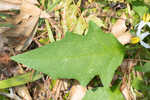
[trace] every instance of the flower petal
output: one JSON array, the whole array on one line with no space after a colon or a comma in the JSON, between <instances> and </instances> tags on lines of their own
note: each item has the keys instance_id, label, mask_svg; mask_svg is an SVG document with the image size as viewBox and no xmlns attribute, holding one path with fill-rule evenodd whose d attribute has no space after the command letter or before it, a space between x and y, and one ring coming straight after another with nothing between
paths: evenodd
<instances>
[{"instance_id":1,"label":"flower petal","mask_svg":"<svg viewBox=\"0 0 150 100\"><path fill-rule=\"evenodd\" d=\"M141 31L144 26L146 23L143 21L139 21L141 22L134 27L136 28L137 26L137 30L136 34L139 38L140 37Z\"/></svg>"},{"instance_id":2,"label":"flower petal","mask_svg":"<svg viewBox=\"0 0 150 100\"><path fill-rule=\"evenodd\" d=\"M145 41L140 41L140 44L146 48L150 48L150 45L144 42Z\"/></svg>"},{"instance_id":3,"label":"flower petal","mask_svg":"<svg viewBox=\"0 0 150 100\"><path fill-rule=\"evenodd\" d=\"M150 28L150 22L147 22L147 24Z\"/></svg>"},{"instance_id":4,"label":"flower petal","mask_svg":"<svg viewBox=\"0 0 150 100\"><path fill-rule=\"evenodd\" d=\"M141 33L141 29L138 29L136 33L136 35L140 38Z\"/></svg>"},{"instance_id":5,"label":"flower petal","mask_svg":"<svg viewBox=\"0 0 150 100\"><path fill-rule=\"evenodd\" d=\"M141 41L142 40L149 35L150 35L150 33L148 32L144 32L146 33L142 33L139 37Z\"/></svg>"},{"instance_id":6,"label":"flower petal","mask_svg":"<svg viewBox=\"0 0 150 100\"><path fill-rule=\"evenodd\" d=\"M143 28L146 23L147 22L141 21L139 24L137 29L140 30Z\"/></svg>"}]
</instances>

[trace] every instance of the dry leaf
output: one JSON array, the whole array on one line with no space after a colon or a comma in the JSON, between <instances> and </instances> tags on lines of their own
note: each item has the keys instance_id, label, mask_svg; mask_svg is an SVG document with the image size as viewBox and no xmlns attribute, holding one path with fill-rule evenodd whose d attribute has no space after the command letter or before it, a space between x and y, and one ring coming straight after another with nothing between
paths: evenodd
<instances>
[{"instance_id":1,"label":"dry leaf","mask_svg":"<svg viewBox=\"0 0 150 100\"><path fill-rule=\"evenodd\" d=\"M136 100L136 97L132 91L132 87L130 86L129 85L126 81L127 81L125 77L124 76L123 81L121 87L121 91L124 96L126 100Z\"/></svg>"},{"instance_id":2,"label":"dry leaf","mask_svg":"<svg viewBox=\"0 0 150 100\"><path fill-rule=\"evenodd\" d=\"M16 48L16 50L19 50L26 49L31 42L32 41L32 37L34 36L35 31L37 27L38 22L41 11L39 8L34 5L29 3L25 1L24 1L21 6L20 13L20 14L15 17L11 22L15 25L17 26L14 28L9 29L2 33L2 35L5 39L5 37L8 39L8 43L7 44L12 48Z\"/></svg>"},{"instance_id":3,"label":"dry leaf","mask_svg":"<svg viewBox=\"0 0 150 100\"><path fill-rule=\"evenodd\" d=\"M52 90L53 99L56 100L60 99L61 100L63 99L62 94L61 90L62 91L63 91L67 90L68 84L67 80L63 79L65 80L59 79L57 79L55 84Z\"/></svg>"},{"instance_id":4,"label":"dry leaf","mask_svg":"<svg viewBox=\"0 0 150 100\"><path fill-rule=\"evenodd\" d=\"M123 13L120 19L118 19L114 25L113 25L111 29L111 33L119 40L121 44L125 44L129 43L131 38L131 34L128 32L126 32L127 27L126 27L125 23L126 21L126 17L124 13Z\"/></svg>"},{"instance_id":5,"label":"dry leaf","mask_svg":"<svg viewBox=\"0 0 150 100\"><path fill-rule=\"evenodd\" d=\"M122 78L122 83L120 89L122 93L123 94L125 99L128 100L136 100L136 97L134 91L133 93L133 89L131 85L131 75L130 75L133 68L137 63L138 62L134 61L124 60L122 64L120 66L121 72L124 73L123 80Z\"/></svg>"},{"instance_id":6,"label":"dry leaf","mask_svg":"<svg viewBox=\"0 0 150 100\"><path fill-rule=\"evenodd\" d=\"M50 18L50 16L47 12L46 14L46 11L41 11L40 18L48 18L46 19Z\"/></svg>"},{"instance_id":7,"label":"dry leaf","mask_svg":"<svg viewBox=\"0 0 150 100\"><path fill-rule=\"evenodd\" d=\"M26 1L33 4L38 4L37 0L1 0L1 1L14 4L20 4L24 1Z\"/></svg>"},{"instance_id":8,"label":"dry leaf","mask_svg":"<svg viewBox=\"0 0 150 100\"><path fill-rule=\"evenodd\" d=\"M18 95L24 99L25 100L32 100L32 99L29 92L27 87L24 85L16 87L15 88L15 89Z\"/></svg>"},{"instance_id":9,"label":"dry leaf","mask_svg":"<svg viewBox=\"0 0 150 100\"><path fill-rule=\"evenodd\" d=\"M8 39L4 42L10 46L8 47L15 48L17 50L24 50L28 47L31 42L33 37L36 32L38 24L39 17L45 18L49 18L50 17L49 14L43 11L33 4L37 4L38 3L37 0L12 0L14 1L8 0L1 0L0 3L0 5L4 3L8 3L8 5L7 4L3 6L6 6L12 5L12 7L20 9L20 14L11 19L7 19L7 21L15 26L14 28L10 28L4 27L5 28L0 28L1 37L5 39ZM2 49L2 47L4 43L1 43L0 45ZM1 7L5 9L5 7L0 6L1 9ZM7 7L6 8L6 10L8 10Z\"/></svg>"},{"instance_id":10,"label":"dry leaf","mask_svg":"<svg viewBox=\"0 0 150 100\"><path fill-rule=\"evenodd\" d=\"M7 39L2 37L1 33L0 35L0 53L4 48L4 43L7 42Z\"/></svg>"},{"instance_id":11,"label":"dry leaf","mask_svg":"<svg viewBox=\"0 0 150 100\"><path fill-rule=\"evenodd\" d=\"M14 9L12 10L16 10L20 9L20 5L21 6L23 1L25 1L31 4L38 4L37 0L0 0L0 11L10 10Z\"/></svg>"},{"instance_id":12,"label":"dry leaf","mask_svg":"<svg viewBox=\"0 0 150 100\"><path fill-rule=\"evenodd\" d=\"M4 53L1 52L0 55L0 63L3 64L8 64L10 60L10 58L8 54Z\"/></svg>"},{"instance_id":13,"label":"dry leaf","mask_svg":"<svg viewBox=\"0 0 150 100\"><path fill-rule=\"evenodd\" d=\"M69 100L82 100L87 90L86 88L80 85L78 84L80 83L75 83L75 85L73 85L70 91L69 98Z\"/></svg>"},{"instance_id":14,"label":"dry leaf","mask_svg":"<svg viewBox=\"0 0 150 100\"><path fill-rule=\"evenodd\" d=\"M130 43L130 40L132 36L131 35L129 32L125 32L123 33L119 36L116 38L118 39L120 43L124 45L125 44Z\"/></svg>"},{"instance_id":15,"label":"dry leaf","mask_svg":"<svg viewBox=\"0 0 150 100\"><path fill-rule=\"evenodd\" d=\"M40 9L36 6L33 4L37 2L36 0L30 0L32 1L26 0L16 0L11 2L11 3L16 4L17 4L21 3L20 8L20 14L16 16L16 17L9 20L9 22L11 22L14 26L15 24L15 28L10 28L12 29L4 30L6 31L2 33L2 37L7 39L9 41L5 43L9 45L9 47L14 48L17 50L24 50L28 47L31 42L34 35L36 33L38 21L40 16L45 18L49 18L49 14L48 14ZM3 1L7 2L10 0L4 0ZM1 31L3 31L2 29Z\"/></svg>"},{"instance_id":16,"label":"dry leaf","mask_svg":"<svg viewBox=\"0 0 150 100\"><path fill-rule=\"evenodd\" d=\"M19 96L20 97L24 99L22 100L32 100L31 96L28 89L26 85L22 85L20 86L14 87L15 91L15 94L16 92ZM14 76L20 75L25 73L23 69L19 64L17 67L16 65L16 67L12 72Z\"/></svg>"},{"instance_id":17,"label":"dry leaf","mask_svg":"<svg viewBox=\"0 0 150 100\"><path fill-rule=\"evenodd\" d=\"M0 11L11 10L13 9L18 10L20 8L20 4L18 4L2 1L4 0L1 0L0 3ZM13 1L14 0L12 0L12 1Z\"/></svg>"}]
</instances>

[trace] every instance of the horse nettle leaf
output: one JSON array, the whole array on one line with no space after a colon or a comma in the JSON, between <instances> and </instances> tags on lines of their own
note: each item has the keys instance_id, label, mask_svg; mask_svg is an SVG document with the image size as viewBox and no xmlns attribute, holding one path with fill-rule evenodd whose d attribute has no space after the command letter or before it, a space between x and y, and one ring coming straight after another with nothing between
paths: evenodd
<instances>
[{"instance_id":1,"label":"horse nettle leaf","mask_svg":"<svg viewBox=\"0 0 150 100\"><path fill-rule=\"evenodd\" d=\"M87 85L90 80L96 75L99 75L101 79L104 86L108 87L113 77L114 73L117 68L121 63L123 59L124 54L124 50L123 47L118 41L112 34L105 34L95 23L91 22L90 21L88 32L86 36L82 36L74 34L70 32L67 32L65 38L60 41L49 44L37 49L21 54L12 57L12 59L29 67L50 75L53 78L60 78L77 79L80 83L82 85Z\"/></svg>"}]
</instances>

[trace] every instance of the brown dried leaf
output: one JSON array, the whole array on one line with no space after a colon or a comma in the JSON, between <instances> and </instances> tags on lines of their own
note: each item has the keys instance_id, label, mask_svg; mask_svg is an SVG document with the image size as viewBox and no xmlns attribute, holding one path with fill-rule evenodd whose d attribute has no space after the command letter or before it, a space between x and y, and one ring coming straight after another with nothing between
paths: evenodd
<instances>
[{"instance_id":1,"label":"brown dried leaf","mask_svg":"<svg viewBox=\"0 0 150 100\"><path fill-rule=\"evenodd\" d=\"M111 29L111 33L119 40L121 44L125 44L129 43L131 38L131 34L128 32L126 32L127 27L126 27L125 23L126 21L126 17L124 13L123 13L120 19L118 19L114 25L113 25Z\"/></svg>"},{"instance_id":2,"label":"brown dried leaf","mask_svg":"<svg viewBox=\"0 0 150 100\"><path fill-rule=\"evenodd\" d=\"M27 87L24 85L16 87L15 88L15 89L18 95L24 99L25 100L32 100L32 99L29 92Z\"/></svg>"},{"instance_id":3,"label":"brown dried leaf","mask_svg":"<svg viewBox=\"0 0 150 100\"><path fill-rule=\"evenodd\" d=\"M124 76L123 81L121 87L121 91L124 96L126 100L136 100L136 97L132 91L132 87L125 81L127 81L125 77Z\"/></svg>"},{"instance_id":4,"label":"brown dried leaf","mask_svg":"<svg viewBox=\"0 0 150 100\"><path fill-rule=\"evenodd\" d=\"M8 64L10 60L10 58L8 54L4 53L1 52L0 55L0 63L3 64Z\"/></svg>"},{"instance_id":5,"label":"brown dried leaf","mask_svg":"<svg viewBox=\"0 0 150 100\"><path fill-rule=\"evenodd\" d=\"M120 89L126 100L136 100L136 98L135 94L131 85L131 72L133 68L137 63L136 61L124 60L122 64L120 66L121 72L124 73L123 80L122 78L122 83Z\"/></svg>"},{"instance_id":6,"label":"brown dried leaf","mask_svg":"<svg viewBox=\"0 0 150 100\"><path fill-rule=\"evenodd\" d=\"M1 34L0 34L0 52L4 49L4 43L7 42L7 39L6 38L2 38ZM0 32L1 33L1 32Z\"/></svg>"},{"instance_id":7,"label":"brown dried leaf","mask_svg":"<svg viewBox=\"0 0 150 100\"><path fill-rule=\"evenodd\" d=\"M20 9L20 7L23 1L24 2L25 1L31 4L38 4L37 0L0 0L0 11L8 10L12 10L12 9L16 10Z\"/></svg>"},{"instance_id":8,"label":"brown dried leaf","mask_svg":"<svg viewBox=\"0 0 150 100\"><path fill-rule=\"evenodd\" d=\"M24 1L21 6L20 13L20 14L15 17L11 22L15 25L17 26L14 28L9 29L2 33L2 35L5 39L5 36L8 40L8 43L7 44L12 48L16 48L16 50L19 50L26 49L31 42L32 40L33 35L34 37L35 29L36 31L38 21L41 11L39 8L34 5L29 3L25 1Z\"/></svg>"},{"instance_id":9,"label":"brown dried leaf","mask_svg":"<svg viewBox=\"0 0 150 100\"><path fill-rule=\"evenodd\" d=\"M130 43L130 40L132 36L131 35L129 32L125 32L123 33L119 36L117 38L120 42L120 43L124 45L125 44Z\"/></svg>"},{"instance_id":10,"label":"brown dried leaf","mask_svg":"<svg viewBox=\"0 0 150 100\"><path fill-rule=\"evenodd\" d=\"M50 100L52 92L51 93L49 86L50 88L51 83L50 85L50 79L48 79L44 80L46 79L42 80L45 82L38 81L34 83L31 85L29 86L33 87L30 89L32 89L32 93L31 91L32 95L34 95L32 99L35 100ZM32 86L33 85L35 86Z\"/></svg>"},{"instance_id":11,"label":"brown dried leaf","mask_svg":"<svg viewBox=\"0 0 150 100\"><path fill-rule=\"evenodd\" d=\"M52 90L53 99L56 100L60 99L61 100L63 99L62 95L62 91L63 91L67 90L68 86L68 81L64 79L57 79L55 84Z\"/></svg>"},{"instance_id":12,"label":"brown dried leaf","mask_svg":"<svg viewBox=\"0 0 150 100\"><path fill-rule=\"evenodd\" d=\"M2 0L0 1L11 3L16 4L20 4L24 1L26 1L33 4L38 4L37 0Z\"/></svg>"},{"instance_id":13,"label":"brown dried leaf","mask_svg":"<svg viewBox=\"0 0 150 100\"><path fill-rule=\"evenodd\" d=\"M23 100L32 100L31 96L27 87L25 86L27 85L22 85L20 86L14 87L15 91L19 96L23 98ZM25 73L23 69L19 64L18 66L14 66L16 67L12 72L14 76L18 75L23 74Z\"/></svg>"},{"instance_id":14,"label":"brown dried leaf","mask_svg":"<svg viewBox=\"0 0 150 100\"><path fill-rule=\"evenodd\" d=\"M4 0L1 0L0 3L0 11L11 10L13 9L18 10L20 8L20 4L13 3L2 1ZM13 1L14 0L12 0L12 1Z\"/></svg>"},{"instance_id":15,"label":"brown dried leaf","mask_svg":"<svg viewBox=\"0 0 150 100\"><path fill-rule=\"evenodd\" d=\"M69 98L69 100L82 100L87 90L86 88L82 86L77 82L77 83L74 84L76 85L73 85L70 91Z\"/></svg>"}]
</instances>

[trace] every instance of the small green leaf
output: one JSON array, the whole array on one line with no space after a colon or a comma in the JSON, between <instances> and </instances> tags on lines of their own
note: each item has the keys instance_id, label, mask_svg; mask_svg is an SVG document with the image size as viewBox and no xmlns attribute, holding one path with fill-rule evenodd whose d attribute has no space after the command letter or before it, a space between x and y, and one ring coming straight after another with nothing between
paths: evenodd
<instances>
[{"instance_id":1,"label":"small green leaf","mask_svg":"<svg viewBox=\"0 0 150 100\"><path fill-rule=\"evenodd\" d=\"M142 90L146 88L146 86L143 80L137 77L132 81L132 84L133 88L134 88L138 90Z\"/></svg>"},{"instance_id":2,"label":"small green leaf","mask_svg":"<svg viewBox=\"0 0 150 100\"><path fill-rule=\"evenodd\" d=\"M144 6L133 6L133 10L142 18L142 17L146 12L147 14L149 10L148 7Z\"/></svg>"},{"instance_id":3,"label":"small green leaf","mask_svg":"<svg viewBox=\"0 0 150 100\"><path fill-rule=\"evenodd\" d=\"M146 72L150 72L150 62L145 64L144 63L143 70L141 71Z\"/></svg>"},{"instance_id":4,"label":"small green leaf","mask_svg":"<svg viewBox=\"0 0 150 100\"><path fill-rule=\"evenodd\" d=\"M39 79L43 76L42 75L36 72L35 73L29 72L22 75L19 75L5 80L1 80L0 83L0 89L2 89L16 86L26 84L26 83L34 81Z\"/></svg>"},{"instance_id":5,"label":"small green leaf","mask_svg":"<svg viewBox=\"0 0 150 100\"><path fill-rule=\"evenodd\" d=\"M134 11L142 18L142 17L145 13L149 13L149 9L150 9L148 4L145 3L144 0L128 0L132 5Z\"/></svg>"},{"instance_id":6,"label":"small green leaf","mask_svg":"<svg viewBox=\"0 0 150 100\"><path fill-rule=\"evenodd\" d=\"M50 28L49 22L46 18L45 21L48 33L49 38L51 42L54 42L55 41L53 35L52 31L51 30L51 26Z\"/></svg>"},{"instance_id":7,"label":"small green leaf","mask_svg":"<svg viewBox=\"0 0 150 100\"><path fill-rule=\"evenodd\" d=\"M112 79L115 71L121 63L123 59L124 55L124 48L112 34L107 34L102 31L95 23L91 22L90 21L88 32L86 36L82 36L68 32L63 40L52 43L44 46L35 50L28 52L15 56L12 57L12 59L29 67L50 75L53 78L61 78L76 79L80 81L81 85L87 85L92 78L96 75L99 75L102 81L103 85L107 87L109 86Z\"/></svg>"},{"instance_id":8,"label":"small green leaf","mask_svg":"<svg viewBox=\"0 0 150 100\"><path fill-rule=\"evenodd\" d=\"M143 65L145 66L136 66L135 69L141 72L150 72L150 63L149 62L145 64Z\"/></svg>"},{"instance_id":9,"label":"small green leaf","mask_svg":"<svg viewBox=\"0 0 150 100\"><path fill-rule=\"evenodd\" d=\"M124 100L123 96L119 90L120 89L115 89L117 90L113 91L109 88L101 87L103 88L98 88L94 91L95 90L90 90L88 91L83 99L84 100Z\"/></svg>"}]
</instances>

